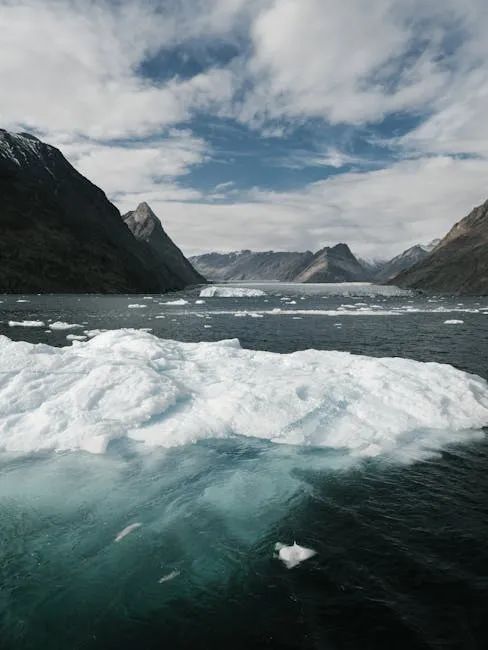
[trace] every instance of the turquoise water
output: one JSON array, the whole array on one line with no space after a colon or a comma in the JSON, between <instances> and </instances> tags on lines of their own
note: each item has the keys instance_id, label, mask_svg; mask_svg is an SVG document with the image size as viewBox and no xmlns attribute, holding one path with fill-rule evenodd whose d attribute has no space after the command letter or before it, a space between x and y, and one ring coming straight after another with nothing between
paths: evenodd
<instances>
[{"instance_id":1,"label":"turquoise water","mask_svg":"<svg viewBox=\"0 0 488 650\"><path fill-rule=\"evenodd\" d=\"M421 462L400 465L386 459L355 460L340 450L295 447L247 438L205 441L172 449L145 449L128 441L113 442L105 454L51 453L0 456L0 648L355 648L487 648L488 641L485 611L488 598L488 498L488 446L485 440L450 446ZM428 297L349 297L325 295L306 288L266 288L267 298L207 300L197 306L198 292L182 292L176 296L189 301L185 306L158 305L169 298L78 296L37 296L1 298L1 332L15 339L67 346L66 334L96 328L147 327L160 337L196 341L238 337L245 347L283 352L307 348L347 350L373 356L395 356L438 361L487 377L488 315L482 312L487 299L429 301ZM294 541L318 551L315 557L289 571L274 555L276 541L290 544ZM348 304L357 315L293 315L233 316L239 311L297 310L282 297L298 301L300 310L335 311ZM358 309L377 304L385 311L400 310L399 315L361 315ZM77 330L46 331L50 320L83 325ZM8 321L43 320L45 328L9 327ZM116 534L135 522L141 525L116 543ZM462 325L445 325L447 319L462 319ZM128 310L131 303L148 304L145 308Z\"/></svg>"}]
</instances>

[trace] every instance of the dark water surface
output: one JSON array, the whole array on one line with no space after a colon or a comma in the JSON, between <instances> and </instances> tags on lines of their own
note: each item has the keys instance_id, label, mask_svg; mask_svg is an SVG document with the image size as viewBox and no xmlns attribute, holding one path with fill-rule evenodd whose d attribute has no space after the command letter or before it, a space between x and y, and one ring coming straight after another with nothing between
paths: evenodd
<instances>
[{"instance_id":1,"label":"dark water surface","mask_svg":"<svg viewBox=\"0 0 488 650\"><path fill-rule=\"evenodd\" d=\"M142 451L127 444L113 444L105 455L43 453L20 457L0 456L0 649L142 648L201 648L450 649L485 650L488 646L488 445L486 440L454 445L420 463L396 464L379 459L351 463L334 450L292 447L250 439L206 440L190 446ZM488 379L488 299L369 295L359 287L356 296L335 295L329 287L265 286L266 296L253 298L199 298L197 290L158 296L0 296L0 333L14 339L60 346L72 344L65 336L95 329L150 328L156 336L191 342L238 338L244 347L285 353L308 348L349 351L374 357L393 356L448 363ZM289 571L273 555L274 543L296 541L317 551L317 556ZM133 521L143 524L119 543L114 543L115 534ZM8 322L43 321L42 327L9 326ZM49 325L59 321L81 327L51 330ZM184 299L187 304L165 304Z\"/></svg>"}]
</instances>

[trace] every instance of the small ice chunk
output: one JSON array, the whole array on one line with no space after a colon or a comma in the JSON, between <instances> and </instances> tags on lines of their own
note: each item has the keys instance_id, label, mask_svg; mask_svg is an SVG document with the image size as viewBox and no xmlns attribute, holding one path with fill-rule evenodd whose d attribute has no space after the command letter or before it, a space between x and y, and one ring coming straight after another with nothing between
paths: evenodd
<instances>
[{"instance_id":1,"label":"small ice chunk","mask_svg":"<svg viewBox=\"0 0 488 650\"><path fill-rule=\"evenodd\" d=\"M135 303L136 304L129 304L128 307L130 309L138 309L147 308L147 305L143 304L139 304Z\"/></svg>"},{"instance_id":2,"label":"small ice chunk","mask_svg":"<svg viewBox=\"0 0 488 650\"><path fill-rule=\"evenodd\" d=\"M120 541L132 532L142 526L142 523L138 522L131 524L126 527L117 534L114 540L114 542L118 542Z\"/></svg>"},{"instance_id":3,"label":"small ice chunk","mask_svg":"<svg viewBox=\"0 0 488 650\"><path fill-rule=\"evenodd\" d=\"M13 320L7 322L10 327L45 327L45 323L42 321L37 321L33 320L31 321L27 320L23 321L11 321Z\"/></svg>"},{"instance_id":4,"label":"small ice chunk","mask_svg":"<svg viewBox=\"0 0 488 650\"><path fill-rule=\"evenodd\" d=\"M87 337L87 335L81 335L69 334L66 336L67 340L74 341L81 341L86 339Z\"/></svg>"},{"instance_id":5,"label":"small ice chunk","mask_svg":"<svg viewBox=\"0 0 488 650\"><path fill-rule=\"evenodd\" d=\"M303 547L299 545L295 541L292 546L288 546L279 542L275 544L275 551L278 551L278 557L285 565L290 570L302 562L318 554L315 550Z\"/></svg>"},{"instance_id":6,"label":"small ice chunk","mask_svg":"<svg viewBox=\"0 0 488 650\"><path fill-rule=\"evenodd\" d=\"M196 299L195 304L205 304L205 300L197 300Z\"/></svg>"},{"instance_id":7,"label":"small ice chunk","mask_svg":"<svg viewBox=\"0 0 488 650\"><path fill-rule=\"evenodd\" d=\"M15 302L20 303L28 303L31 301L24 299L19 299Z\"/></svg>"},{"instance_id":8,"label":"small ice chunk","mask_svg":"<svg viewBox=\"0 0 488 650\"><path fill-rule=\"evenodd\" d=\"M448 320L444 321L444 324L452 325L457 324L462 324L465 322L462 320L450 319L452 320Z\"/></svg>"},{"instance_id":9,"label":"small ice chunk","mask_svg":"<svg viewBox=\"0 0 488 650\"><path fill-rule=\"evenodd\" d=\"M171 301L167 301L161 304L169 305L180 306L182 306L188 304L188 301L183 299L176 299L178 300Z\"/></svg>"},{"instance_id":10,"label":"small ice chunk","mask_svg":"<svg viewBox=\"0 0 488 650\"><path fill-rule=\"evenodd\" d=\"M160 578L157 582L161 584L169 581L175 578L180 575L180 571L178 570L174 570Z\"/></svg>"},{"instance_id":11,"label":"small ice chunk","mask_svg":"<svg viewBox=\"0 0 488 650\"><path fill-rule=\"evenodd\" d=\"M82 325L78 324L72 324L65 322L61 321L57 321L50 324L49 323L49 328L52 330L64 330L77 329L82 327Z\"/></svg>"}]
</instances>

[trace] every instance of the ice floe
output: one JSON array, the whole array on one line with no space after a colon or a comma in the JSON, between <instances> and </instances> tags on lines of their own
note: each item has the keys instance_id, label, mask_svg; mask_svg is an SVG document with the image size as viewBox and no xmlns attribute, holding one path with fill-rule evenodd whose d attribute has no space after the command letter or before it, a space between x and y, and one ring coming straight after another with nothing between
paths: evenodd
<instances>
[{"instance_id":1,"label":"ice floe","mask_svg":"<svg viewBox=\"0 0 488 650\"><path fill-rule=\"evenodd\" d=\"M130 309L140 309L147 308L147 305L143 304L133 303L134 304L129 304L128 307Z\"/></svg>"},{"instance_id":2,"label":"ice floe","mask_svg":"<svg viewBox=\"0 0 488 650\"><path fill-rule=\"evenodd\" d=\"M287 546L279 542L275 544L275 550L278 554L278 558L283 562L288 569L291 569L306 560L317 555L317 552L312 549L300 546L295 541L292 546Z\"/></svg>"},{"instance_id":3,"label":"ice floe","mask_svg":"<svg viewBox=\"0 0 488 650\"><path fill-rule=\"evenodd\" d=\"M459 324L463 324L464 322L463 320L452 319L444 321L444 324L451 325Z\"/></svg>"},{"instance_id":4,"label":"ice floe","mask_svg":"<svg viewBox=\"0 0 488 650\"><path fill-rule=\"evenodd\" d=\"M184 299L176 299L178 300L169 301L163 302L165 303L159 303L162 304L167 305L182 306L188 304L188 301Z\"/></svg>"},{"instance_id":5,"label":"ice floe","mask_svg":"<svg viewBox=\"0 0 488 650\"><path fill-rule=\"evenodd\" d=\"M31 328L40 327L45 327L45 323L43 321L33 320L15 321L11 320L7 322L10 327L33 327Z\"/></svg>"},{"instance_id":6,"label":"ice floe","mask_svg":"<svg viewBox=\"0 0 488 650\"><path fill-rule=\"evenodd\" d=\"M210 286L200 290L200 297L242 298L245 297L261 297L266 295L264 291L260 289L223 286Z\"/></svg>"},{"instance_id":7,"label":"ice floe","mask_svg":"<svg viewBox=\"0 0 488 650\"><path fill-rule=\"evenodd\" d=\"M407 461L430 453L446 444L482 436L481 427L488 425L488 382L447 365L396 358L375 358L343 352L308 350L285 354L242 349L237 340L191 343L160 339L144 331L118 330L102 333L87 341L60 348L14 341L0 336L0 365L5 376L0 386L0 449L29 453L38 450L83 450L102 454L111 440L126 437L149 446L175 447L208 438L253 437L277 443L334 448L354 457L386 456Z\"/></svg>"},{"instance_id":8,"label":"ice floe","mask_svg":"<svg viewBox=\"0 0 488 650\"><path fill-rule=\"evenodd\" d=\"M82 325L78 324L74 324L61 321L58 321L51 323L48 325L51 330L66 330L77 329L82 328Z\"/></svg>"}]
</instances>

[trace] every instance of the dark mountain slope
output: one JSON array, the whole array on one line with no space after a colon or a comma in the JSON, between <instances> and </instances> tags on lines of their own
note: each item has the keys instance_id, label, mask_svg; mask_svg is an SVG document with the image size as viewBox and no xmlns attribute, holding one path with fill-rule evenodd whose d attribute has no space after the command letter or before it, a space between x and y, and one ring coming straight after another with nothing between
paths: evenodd
<instances>
[{"instance_id":1,"label":"dark mountain slope","mask_svg":"<svg viewBox=\"0 0 488 650\"><path fill-rule=\"evenodd\" d=\"M0 129L0 224L3 232L0 241L0 292L138 292L163 291L177 287L172 276L163 272L155 273L146 260L146 252L124 223L119 212L101 190L75 170L57 149L28 134L14 134Z\"/></svg>"},{"instance_id":2,"label":"dark mountain slope","mask_svg":"<svg viewBox=\"0 0 488 650\"><path fill-rule=\"evenodd\" d=\"M130 211L123 216L124 221L134 236L140 243L144 250L146 262L149 267L156 275L165 277L169 288L179 288L187 285L205 283L205 278L197 272L179 249L165 232L160 221L146 202L139 204L135 211Z\"/></svg>"},{"instance_id":3,"label":"dark mountain slope","mask_svg":"<svg viewBox=\"0 0 488 650\"><path fill-rule=\"evenodd\" d=\"M425 259L393 278L390 283L405 287L422 289L440 292L477 295L488 295L488 201L480 206L473 209L470 214L456 224Z\"/></svg>"}]
</instances>

